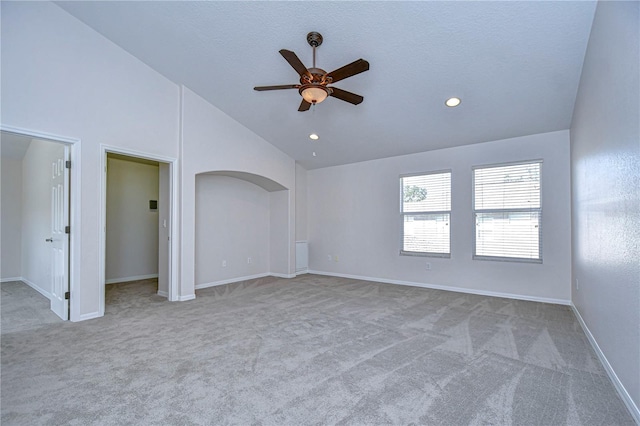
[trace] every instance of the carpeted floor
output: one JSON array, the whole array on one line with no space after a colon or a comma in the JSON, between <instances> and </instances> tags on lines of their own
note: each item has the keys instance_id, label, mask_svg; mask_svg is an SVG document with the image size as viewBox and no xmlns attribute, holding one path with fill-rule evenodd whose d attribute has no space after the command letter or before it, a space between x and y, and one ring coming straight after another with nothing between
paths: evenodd
<instances>
[{"instance_id":1,"label":"carpeted floor","mask_svg":"<svg viewBox=\"0 0 640 426\"><path fill-rule=\"evenodd\" d=\"M568 307L313 275L305 275L291 280L267 278L200 290L194 301L173 303L155 295L156 285L153 281L108 286L105 317L78 323L60 322L46 314L49 302L22 283L2 283L1 390L1 425L239 424L290 425L330 424L359 425L398 424L630 425L634 423ZM38 314L25 313L24 298L41 298Z\"/></svg>"}]
</instances>

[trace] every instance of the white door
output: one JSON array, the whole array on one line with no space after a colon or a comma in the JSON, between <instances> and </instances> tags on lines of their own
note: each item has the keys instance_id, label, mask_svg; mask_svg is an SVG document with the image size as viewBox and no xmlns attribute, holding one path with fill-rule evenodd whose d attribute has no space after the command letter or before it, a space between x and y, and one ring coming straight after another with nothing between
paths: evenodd
<instances>
[{"instance_id":1,"label":"white door","mask_svg":"<svg viewBox=\"0 0 640 426\"><path fill-rule=\"evenodd\" d=\"M66 166L66 162L69 158L69 147L65 146L63 155L52 162L51 201L51 237L47 240L51 247L51 275L52 279L51 308L63 320L69 320L69 299L66 298L66 294L69 290L69 235L65 229L69 224L69 170Z\"/></svg>"}]
</instances>

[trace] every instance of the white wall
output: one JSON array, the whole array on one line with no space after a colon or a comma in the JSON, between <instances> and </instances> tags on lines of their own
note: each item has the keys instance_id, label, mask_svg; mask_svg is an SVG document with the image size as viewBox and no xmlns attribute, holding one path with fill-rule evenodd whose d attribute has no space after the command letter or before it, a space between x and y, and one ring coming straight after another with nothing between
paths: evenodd
<instances>
[{"instance_id":1,"label":"white wall","mask_svg":"<svg viewBox=\"0 0 640 426\"><path fill-rule=\"evenodd\" d=\"M286 190L277 191L271 192L269 201L270 209L269 225L270 245L270 272L276 276L287 277L292 276L295 272L295 252L294 233L291 226L295 219L291 214L294 214L295 208L290 204L294 204L289 200L289 195L295 191Z\"/></svg>"},{"instance_id":2,"label":"white wall","mask_svg":"<svg viewBox=\"0 0 640 426\"><path fill-rule=\"evenodd\" d=\"M148 164L116 158L107 158L106 225L106 257L105 274L107 283L124 281L158 275L158 210L153 211L149 210L149 200L159 200L159 165Z\"/></svg>"},{"instance_id":3,"label":"white wall","mask_svg":"<svg viewBox=\"0 0 640 426\"><path fill-rule=\"evenodd\" d=\"M184 86L182 90L181 187L181 250L180 293L183 300L194 296L196 274L195 254L196 216L196 175L212 171L226 171L245 172L265 177L288 189L285 199L279 199L287 204L280 212L284 215L285 229L275 238L284 238L284 244L277 246L277 253L271 252L270 257L284 252L287 275L295 275L294 247L295 225L295 164L294 160L207 102ZM204 252L211 252L222 242L212 239L209 244L201 247ZM270 247L274 249L274 242L270 241Z\"/></svg>"},{"instance_id":4,"label":"white wall","mask_svg":"<svg viewBox=\"0 0 640 426\"><path fill-rule=\"evenodd\" d=\"M570 297L570 226L569 134L568 130L497 141L308 171L308 224L310 260L309 269L322 272L450 287L476 292L503 293L528 298L568 302ZM473 219L472 214L472 166L477 165L519 161L543 158L542 181L543 224L543 264L472 260ZM434 171L452 169L451 259L400 256L399 174ZM338 256L338 261L328 260L327 255ZM433 269L425 270L428 261Z\"/></svg>"},{"instance_id":5,"label":"white wall","mask_svg":"<svg viewBox=\"0 0 640 426\"><path fill-rule=\"evenodd\" d=\"M22 161L22 180L23 184L22 199L22 271L21 276L33 286L38 288L44 295L51 295L51 245L44 240L51 237L51 199L52 163L64 156L64 145L41 140L34 139L29 146Z\"/></svg>"},{"instance_id":6,"label":"white wall","mask_svg":"<svg viewBox=\"0 0 640 426\"><path fill-rule=\"evenodd\" d=\"M295 197L295 161L220 111L186 88L179 87L50 2L1 2L2 125L80 139L81 150L80 205L76 219L81 228L72 223L72 241L79 252L72 268L77 286L72 285L71 316L73 321L101 316L100 258L101 176L101 144L124 150L169 158L180 158L180 187L173 193L180 202L179 235L180 259L178 293L180 301L194 297L195 272L195 175L214 170L229 170L247 172L266 177L289 189L287 198L287 247L278 248L287 254L287 273L294 275Z\"/></svg>"},{"instance_id":7,"label":"white wall","mask_svg":"<svg viewBox=\"0 0 640 426\"><path fill-rule=\"evenodd\" d=\"M295 200L296 220L295 237L296 241L307 241L307 170L298 164L296 164L296 173L295 190L296 196Z\"/></svg>"},{"instance_id":8,"label":"white wall","mask_svg":"<svg viewBox=\"0 0 640 426\"><path fill-rule=\"evenodd\" d=\"M572 196L573 208L573 279L572 300L594 338L636 406L635 410L636 420L640 422L640 349L640 112L639 104L640 48L639 36L640 2L599 2L597 8L586 55L571 128ZM579 290L575 285L575 280L579 280Z\"/></svg>"},{"instance_id":9,"label":"white wall","mask_svg":"<svg viewBox=\"0 0 640 426\"><path fill-rule=\"evenodd\" d=\"M195 284L199 288L223 281L269 273L269 265L270 193L255 184L237 178L202 174L196 177L196 197L195 226L197 230L195 238ZM222 261L226 261L226 266L222 266ZM248 263L249 256L253 262Z\"/></svg>"},{"instance_id":10,"label":"white wall","mask_svg":"<svg viewBox=\"0 0 640 426\"><path fill-rule=\"evenodd\" d=\"M0 280L2 280L21 277L22 260L22 235L21 231L22 227L22 159L2 157L0 168L0 182L1 186L0 191L0 221L1 227L0 232L1 238L0 259L1 257L0 270Z\"/></svg>"},{"instance_id":11,"label":"white wall","mask_svg":"<svg viewBox=\"0 0 640 426\"><path fill-rule=\"evenodd\" d=\"M178 158L179 112L179 87L50 2L1 2L1 45L2 125L81 139L80 213L72 225L72 241L78 250L74 266L75 288L72 283L71 313L72 321L100 316L100 275L99 234L101 201L101 157L100 144L171 158Z\"/></svg>"}]
</instances>

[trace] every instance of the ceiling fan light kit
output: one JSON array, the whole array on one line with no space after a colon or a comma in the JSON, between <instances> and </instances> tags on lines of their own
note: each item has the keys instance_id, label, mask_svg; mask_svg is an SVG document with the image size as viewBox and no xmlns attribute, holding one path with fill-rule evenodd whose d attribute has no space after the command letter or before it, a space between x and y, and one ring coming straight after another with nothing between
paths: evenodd
<instances>
[{"instance_id":1,"label":"ceiling fan light kit","mask_svg":"<svg viewBox=\"0 0 640 426\"><path fill-rule=\"evenodd\" d=\"M313 105L320 103L330 96L355 105L360 104L364 98L359 95L334 87L329 87L328 85L360 73L369 70L369 63L363 59L359 59L338 69L328 73L321 69L316 67L316 48L322 44L323 39L321 34L317 32L309 32L307 36L307 41L313 50L313 64L312 68L306 68L294 52L285 49L279 50L281 54L300 76L300 84L271 86L263 86L253 87L257 91L261 91L291 89L296 88L303 99L297 111L307 111Z\"/></svg>"},{"instance_id":2,"label":"ceiling fan light kit","mask_svg":"<svg viewBox=\"0 0 640 426\"><path fill-rule=\"evenodd\" d=\"M328 89L324 87L312 84L307 84L300 87L299 92L305 101L309 103L314 104L320 103L326 99L329 95Z\"/></svg>"}]
</instances>

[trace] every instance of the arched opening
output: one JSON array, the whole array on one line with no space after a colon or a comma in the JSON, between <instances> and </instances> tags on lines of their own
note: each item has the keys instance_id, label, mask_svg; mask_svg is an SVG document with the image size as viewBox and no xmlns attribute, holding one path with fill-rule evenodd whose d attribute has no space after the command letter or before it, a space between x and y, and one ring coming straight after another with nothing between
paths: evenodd
<instances>
[{"instance_id":1,"label":"arched opening","mask_svg":"<svg viewBox=\"0 0 640 426\"><path fill-rule=\"evenodd\" d=\"M199 289L227 283L271 275L286 276L289 270L290 237L289 232L289 189L271 179L250 173L234 171L212 171L196 175L195 196L195 288Z\"/></svg>"}]
</instances>

